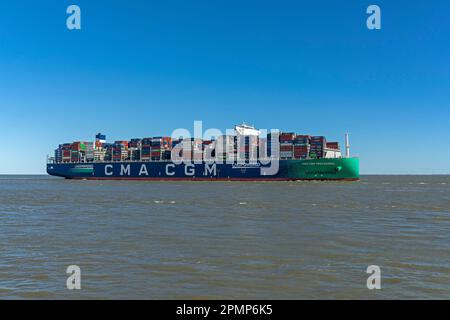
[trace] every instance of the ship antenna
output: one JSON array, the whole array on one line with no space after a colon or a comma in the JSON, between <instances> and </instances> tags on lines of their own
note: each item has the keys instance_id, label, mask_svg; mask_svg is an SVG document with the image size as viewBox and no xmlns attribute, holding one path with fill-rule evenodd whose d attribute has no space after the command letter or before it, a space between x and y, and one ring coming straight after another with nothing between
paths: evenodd
<instances>
[{"instance_id":1,"label":"ship antenna","mask_svg":"<svg viewBox=\"0 0 450 320\"><path fill-rule=\"evenodd\" d=\"M345 142L346 154L346 158L350 158L350 149L349 138L349 134L348 131L345 135Z\"/></svg>"}]
</instances>

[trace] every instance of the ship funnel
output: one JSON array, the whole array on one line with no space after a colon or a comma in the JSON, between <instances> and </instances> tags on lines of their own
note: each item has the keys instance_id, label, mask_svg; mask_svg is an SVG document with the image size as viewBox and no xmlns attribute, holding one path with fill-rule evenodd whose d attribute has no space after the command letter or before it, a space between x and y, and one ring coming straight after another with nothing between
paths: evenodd
<instances>
[{"instance_id":1,"label":"ship funnel","mask_svg":"<svg viewBox=\"0 0 450 320\"><path fill-rule=\"evenodd\" d=\"M345 142L346 154L346 158L350 158L350 150L349 137L349 133L346 133L345 136Z\"/></svg>"}]
</instances>

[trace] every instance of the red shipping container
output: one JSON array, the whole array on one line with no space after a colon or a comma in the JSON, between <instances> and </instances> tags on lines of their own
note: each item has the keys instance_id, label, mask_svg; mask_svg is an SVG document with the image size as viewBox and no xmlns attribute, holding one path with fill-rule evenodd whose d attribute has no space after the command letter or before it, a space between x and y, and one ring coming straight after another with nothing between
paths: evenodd
<instances>
[{"instance_id":1,"label":"red shipping container","mask_svg":"<svg viewBox=\"0 0 450 320\"><path fill-rule=\"evenodd\" d=\"M339 143L337 142L327 142L326 145L327 148L335 149L339 149Z\"/></svg>"},{"instance_id":2,"label":"red shipping container","mask_svg":"<svg viewBox=\"0 0 450 320\"><path fill-rule=\"evenodd\" d=\"M294 136L295 138L295 133L290 132L288 133L280 133L280 139L282 138L286 138L286 140L293 140Z\"/></svg>"},{"instance_id":3,"label":"red shipping container","mask_svg":"<svg viewBox=\"0 0 450 320\"><path fill-rule=\"evenodd\" d=\"M291 151L293 150L293 146L292 145L290 146L280 146L280 151L283 152L287 151Z\"/></svg>"}]
</instances>

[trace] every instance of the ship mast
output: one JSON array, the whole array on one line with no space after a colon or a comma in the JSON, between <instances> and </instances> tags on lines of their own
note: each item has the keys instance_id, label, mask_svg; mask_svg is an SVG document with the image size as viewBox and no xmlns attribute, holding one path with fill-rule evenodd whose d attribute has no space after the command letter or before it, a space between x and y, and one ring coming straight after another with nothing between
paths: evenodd
<instances>
[{"instance_id":1,"label":"ship mast","mask_svg":"<svg viewBox=\"0 0 450 320\"><path fill-rule=\"evenodd\" d=\"M346 158L350 158L350 149L349 138L349 134L348 131L345 135L345 142L346 154Z\"/></svg>"}]
</instances>

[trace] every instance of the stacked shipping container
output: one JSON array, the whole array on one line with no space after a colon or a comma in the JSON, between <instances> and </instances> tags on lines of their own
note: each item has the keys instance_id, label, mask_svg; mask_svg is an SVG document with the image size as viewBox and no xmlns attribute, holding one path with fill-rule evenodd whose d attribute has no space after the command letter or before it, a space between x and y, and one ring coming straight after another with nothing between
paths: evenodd
<instances>
[{"instance_id":1,"label":"stacked shipping container","mask_svg":"<svg viewBox=\"0 0 450 320\"><path fill-rule=\"evenodd\" d=\"M145 161L149 161L151 157L151 139L153 138L143 138L141 142L141 157L140 155L141 160Z\"/></svg>"},{"instance_id":2,"label":"stacked shipping container","mask_svg":"<svg viewBox=\"0 0 450 320\"><path fill-rule=\"evenodd\" d=\"M141 139L131 139L128 144L128 156L129 160L136 161L141 159L141 155L142 141Z\"/></svg>"},{"instance_id":3,"label":"stacked shipping container","mask_svg":"<svg viewBox=\"0 0 450 320\"><path fill-rule=\"evenodd\" d=\"M115 141L115 142L112 148L112 161L121 161L128 160L129 157L128 152L128 141Z\"/></svg>"},{"instance_id":4,"label":"stacked shipping container","mask_svg":"<svg viewBox=\"0 0 450 320\"><path fill-rule=\"evenodd\" d=\"M172 139L169 137L153 137L155 138L151 138L151 146L150 150L151 160L157 161L159 160L163 160L166 156L166 151L170 151L172 147Z\"/></svg>"},{"instance_id":5,"label":"stacked shipping container","mask_svg":"<svg viewBox=\"0 0 450 320\"><path fill-rule=\"evenodd\" d=\"M279 135L280 151L280 158L283 159L292 159L294 155L294 145L295 133L282 133Z\"/></svg>"},{"instance_id":6,"label":"stacked shipping container","mask_svg":"<svg viewBox=\"0 0 450 320\"><path fill-rule=\"evenodd\" d=\"M246 160L270 156L272 147L270 133L265 139L257 136L236 136L228 135L220 136L215 140L203 140L194 138L173 140L169 137L155 137L116 141L112 144L106 143L104 135L98 134L95 143L80 141L62 144L55 151L55 160L59 163L105 161L134 161L138 160L149 161L170 160L172 148L180 149L179 157L186 161L200 161L204 159L205 154L216 159L224 160L237 159L238 155ZM280 159L296 159L319 158L324 157L327 150L332 153L340 151L338 142L327 142L325 136L318 136L302 135L290 132L279 134L279 153ZM182 152L179 145L182 144Z\"/></svg>"},{"instance_id":7,"label":"stacked shipping container","mask_svg":"<svg viewBox=\"0 0 450 320\"><path fill-rule=\"evenodd\" d=\"M237 147L237 143L236 136L227 135L223 135L218 137L214 144L214 150L215 148L213 155L219 159L223 161L231 160L232 159L236 159Z\"/></svg>"},{"instance_id":8,"label":"stacked shipping container","mask_svg":"<svg viewBox=\"0 0 450 320\"><path fill-rule=\"evenodd\" d=\"M71 143L65 143L61 145L59 145L59 148L55 150L55 159L58 159L59 155L61 156L60 162L66 163L71 161Z\"/></svg>"},{"instance_id":9,"label":"stacked shipping container","mask_svg":"<svg viewBox=\"0 0 450 320\"><path fill-rule=\"evenodd\" d=\"M299 159L305 159L309 157L311 138L311 136L307 135L296 135L294 142L294 158Z\"/></svg>"},{"instance_id":10,"label":"stacked shipping container","mask_svg":"<svg viewBox=\"0 0 450 320\"><path fill-rule=\"evenodd\" d=\"M313 158L321 158L324 156L324 152L326 145L326 140L324 136L312 136L311 138L310 157Z\"/></svg>"}]
</instances>

